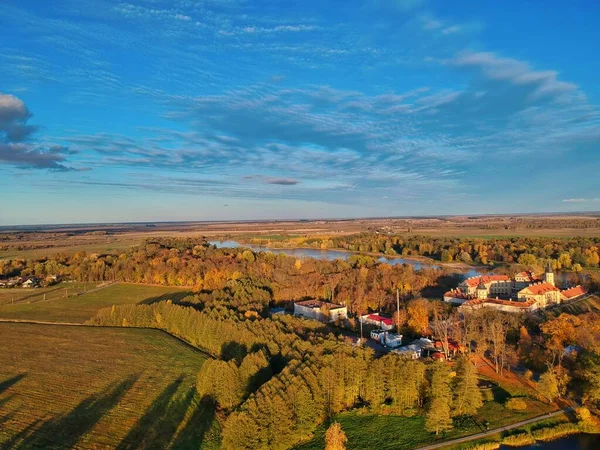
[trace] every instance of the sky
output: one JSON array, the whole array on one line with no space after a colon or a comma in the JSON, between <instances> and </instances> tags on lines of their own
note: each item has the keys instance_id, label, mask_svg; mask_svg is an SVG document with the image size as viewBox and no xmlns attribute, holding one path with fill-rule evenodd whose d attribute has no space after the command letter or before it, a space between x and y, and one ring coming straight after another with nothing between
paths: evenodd
<instances>
[{"instance_id":1,"label":"sky","mask_svg":"<svg viewBox=\"0 0 600 450\"><path fill-rule=\"evenodd\" d=\"M519 1L377 0L126 0L1 0L0 13L0 225L103 222L315 218L588 211L600 211L600 27L600 1Z\"/></svg>"}]
</instances>

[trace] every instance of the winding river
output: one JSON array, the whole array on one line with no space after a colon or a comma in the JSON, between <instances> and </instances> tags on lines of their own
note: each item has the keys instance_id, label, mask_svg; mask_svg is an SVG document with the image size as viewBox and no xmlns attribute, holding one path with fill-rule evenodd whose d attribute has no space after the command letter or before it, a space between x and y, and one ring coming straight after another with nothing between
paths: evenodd
<instances>
[{"instance_id":1,"label":"winding river","mask_svg":"<svg viewBox=\"0 0 600 450\"><path fill-rule=\"evenodd\" d=\"M319 249L301 248L282 248L282 249L259 246L248 244L242 244L233 240L227 240L223 241L209 241L218 248L230 248L245 247L257 252L263 251L278 254L283 254L299 258L312 258L331 261L337 259L347 260L349 257L362 254L359 252L345 251L328 249L324 250ZM389 257L381 256L376 259L380 262L392 265L403 264L407 264L412 266L417 270L424 268L440 268L440 265L430 264L415 260L398 257ZM460 272L465 278L480 275L480 272L476 269L471 269L464 272Z\"/></svg>"}]
</instances>

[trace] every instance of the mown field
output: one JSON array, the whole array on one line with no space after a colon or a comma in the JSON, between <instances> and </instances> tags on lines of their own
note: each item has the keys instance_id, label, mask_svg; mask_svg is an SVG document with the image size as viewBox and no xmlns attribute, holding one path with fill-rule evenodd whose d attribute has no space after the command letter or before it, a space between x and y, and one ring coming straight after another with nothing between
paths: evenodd
<instances>
[{"instance_id":1,"label":"mown field","mask_svg":"<svg viewBox=\"0 0 600 450\"><path fill-rule=\"evenodd\" d=\"M159 301L184 297L190 293L189 289L173 287L152 286L148 285L118 284L105 285L86 283L61 283L57 285L42 289L0 289L0 319L12 319L57 322L71 322L82 323L94 316L97 311L102 308L122 304Z\"/></svg>"},{"instance_id":2,"label":"mown field","mask_svg":"<svg viewBox=\"0 0 600 450\"><path fill-rule=\"evenodd\" d=\"M195 378L206 357L166 333L155 330L105 328L51 325L0 323L2 346L0 350L0 448L23 449L45 448L116 449L205 449L218 448L220 431L212 407L199 399L195 393Z\"/></svg>"}]
</instances>

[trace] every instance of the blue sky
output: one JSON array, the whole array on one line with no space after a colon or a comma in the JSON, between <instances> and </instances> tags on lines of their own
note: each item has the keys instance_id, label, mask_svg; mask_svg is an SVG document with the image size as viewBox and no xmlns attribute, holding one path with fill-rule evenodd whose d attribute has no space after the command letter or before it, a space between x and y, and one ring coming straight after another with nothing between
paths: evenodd
<instances>
[{"instance_id":1,"label":"blue sky","mask_svg":"<svg viewBox=\"0 0 600 450\"><path fill-rule=\"evenodd\" d=\"M0 224L387 216L600 210L600 57L600 4L594 0L565 2L389 0L330 1L170 0L56 0L3 0L0 4L0 183L2 198Z\"/></svg>"}]
</instances>

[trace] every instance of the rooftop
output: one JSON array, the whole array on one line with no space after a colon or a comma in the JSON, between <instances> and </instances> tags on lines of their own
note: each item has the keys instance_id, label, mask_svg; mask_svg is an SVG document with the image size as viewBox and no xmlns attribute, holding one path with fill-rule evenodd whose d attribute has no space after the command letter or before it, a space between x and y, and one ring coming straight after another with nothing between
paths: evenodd
<instances>
[{"instance_id":1,"label":"rooftop","mask_svg":"<svg viewBox=\"0 0 600 450\"><path fill-rule=\"evenodd\" d=\"M553 291L559 291L559 289L555 287L555 286L551 284L546 282L541 282L543 283L539 283L531 285L521 290L521 292L526 291L527 291L532 294L537 295L545 294L545 293Z\"/></svg>"},{"instance_id":2,"label":"rooftop","mask_svg":"<svg viewBox=\"0 0 600 450\"><path fill-rule=\"evenodd\" d=\"M586 294L587 292L582 286L578 285L577 286L567 289L561 292L561 293L564 297L568 299L580 296Z\"/></svg>"},{"instance_id":3,"label":"rooftop","mask_svg":"<svg viewBox=\"0 0 600 450\"><path fill-rule=\"evenodd\" d=\"M481 281L484 285L493 282L504 281L508 281L511 279L506 275L487 275L483 276L467 278L465 281L466 284L471 287L477 287Z\"/></svg>"},{"instance_id":4,"label":"rooftop","mask_svg":"<svg viewBox=\"0 0 600 450\"><path fill-rule=\"evenodd\" d=\"M320 308L324 307L330 309L330 310L344 308L345 306L328 302L317 300L305 300L307 301L303 301L297 302L294 304L310 308Z\"/></svg>"}]
</instances>

